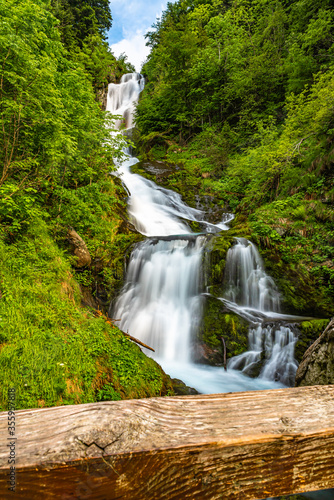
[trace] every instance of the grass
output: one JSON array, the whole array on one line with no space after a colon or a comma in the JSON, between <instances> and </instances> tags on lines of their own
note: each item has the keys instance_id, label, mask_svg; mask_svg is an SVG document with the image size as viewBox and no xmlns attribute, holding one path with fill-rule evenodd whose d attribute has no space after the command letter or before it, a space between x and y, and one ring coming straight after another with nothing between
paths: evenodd
<instances>
[{"instance_id":1,"label":"grass","mask_svg":"<svg viewBox=\"0 0 334 500\"><path fill-rule=\"evenodd\" d=\"M102 315L95 317L94 311L81 307L80 289L74 278L69 260L64 251L60 249L50 235L46 224L41 220L35 220L30 225L25 235L10 245L0 238L0 363L1 367L0 384L0 410L6 410L8 389L15 386L17 398L17 409L70 404L87 403L102 400L136 398L163 395L171 391L169 379L152 359L145 356L139 348L128 339Z\"/></svg>"}]
</instances>

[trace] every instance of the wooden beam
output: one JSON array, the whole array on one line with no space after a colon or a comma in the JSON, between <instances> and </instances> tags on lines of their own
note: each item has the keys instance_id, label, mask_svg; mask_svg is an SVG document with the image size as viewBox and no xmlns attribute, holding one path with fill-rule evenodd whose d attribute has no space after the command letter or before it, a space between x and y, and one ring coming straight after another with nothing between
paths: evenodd
<instances>
[{"instance_id":1,"label":"wooden beam","mask_svg":"<svg viewBox=\"0 0 334 500\"><path fill-rule=\"evenodd\" d=\"M16 493L8 491L9 455L7 413L0 413L0 496L2 500L20 498L32 500L49 499L139 500L208 499L249 500L334 487L334 386L315 386L309 387L211 395L171 397L121 401L16 411Z\"/></svg>"}]
</instances>

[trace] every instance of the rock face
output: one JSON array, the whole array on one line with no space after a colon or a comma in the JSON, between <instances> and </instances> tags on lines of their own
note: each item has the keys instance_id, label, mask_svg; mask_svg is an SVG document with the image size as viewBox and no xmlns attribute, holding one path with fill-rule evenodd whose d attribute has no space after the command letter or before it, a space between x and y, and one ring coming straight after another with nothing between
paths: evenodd
<instances>
[{"instance_id":1,"label":"rock face","mask_svg":"<svg viewBox=\"0 0 334 500\"><path fill-rule=\"evenodd\" d=\"M241 354L248 350L248 334L249 326L248 322L238 316L234 313L228 310L220 300L212 296L207 296L203 298L203 321L198 333L197 340L193 348L193 358L196 362L218 366L222 366L224 359L224 352L222 338L225 340L227 353L227 360L234 356Z\"/></svg>"},{"instance_id":2,"label":"rock face","mask_svg":"<svg viewBox=\"0 0 334 500\"><path fill-rule=\"evenodd\" d=\"M295 386L324 385L334 384L334 318L332 318L330 322L322 334L309 348L305 353L296 373L296 379Z\"/></svg>"},{"instance_id":3,"label":"rock face","mask_svg":"<svg viewBox=\"0 0 334 500\"><path fill-rule=\"evenodd\" d=\"M86 245L84 241L73 228L69 228L67 235L69 241L71 246L71 250L73 254L77 257L76 267L80 268L91 265L91 257Z\"/></svg>"},{"instance_id":4,"label":"rock face","mask_svg":"<svg viewBox=\"0 0 334 500\"><path fill-rule=\"evenodd\" d=\"M171 379L172 386L174 391L175 395L193 395L200 394L197 390L188 386L182 381L174 378L175 379Z\"/></svg>"},{"instance_id":5,"label":"rock face","mask_svg":"<svg viewBox=\"0 0 334 500\"><path fill-rule=\"evenodd\" d=\"M100 102L102 110L104 111L106 110L107 102L108 91L108 87L107 87L97 91L97 100Z\"/></svg>"}]
</instances>

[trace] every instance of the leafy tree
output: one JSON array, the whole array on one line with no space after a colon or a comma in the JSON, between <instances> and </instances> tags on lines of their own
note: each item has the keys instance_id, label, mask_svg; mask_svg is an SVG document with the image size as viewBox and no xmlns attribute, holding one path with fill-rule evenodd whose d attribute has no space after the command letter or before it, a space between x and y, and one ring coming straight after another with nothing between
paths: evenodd
<instances>
[{"instance_id":1,"label":"leafy tree","mask_svg":"<svg viewBox=\"0 0 334 500\"><path fill-rule=\"evenodd\" d=\"M0 216L6 225L11 224L14 210L18 221L21 213L24 220L32 198L41 200L40 193L51 189L54 182L72 188L94 182L111 169L112 157L120 154L121 142L117 143L117 137L111 141L108 122L109 118L101 109L83 64L90 66L96 85L106 80L104 73L98 75L92 54L81 51L76 61L69 59L60 39L57 22L53 15L45 8L45 4L36 0L8 1L0 0L1 17L0 52L2 63L0 67L0 96L1 116L0 153L1 160L0 175L0 187L4 186L5 199ZM101 46L100 37L96 41L97 51ZM23 209L15 208L17 201ZM110 65L113 57L110 53Z\"/></svg>"},{"instance_id":2,"label":"leafy tree","mask_svg":"<svg viewBox=\"0 0 334 500\"><path fill-rule=\"evenodd\" d=\"M106 31L110 29L112 25L112 18L108 0L87 0L83 2L79 0L51 0L51 8L54 14L60 21L60 31L61 29L64 44L69 47L76 45L82 46L87 37L91 37L98 34L104 39L106 35Z\"/></svg>"}]
</instances>

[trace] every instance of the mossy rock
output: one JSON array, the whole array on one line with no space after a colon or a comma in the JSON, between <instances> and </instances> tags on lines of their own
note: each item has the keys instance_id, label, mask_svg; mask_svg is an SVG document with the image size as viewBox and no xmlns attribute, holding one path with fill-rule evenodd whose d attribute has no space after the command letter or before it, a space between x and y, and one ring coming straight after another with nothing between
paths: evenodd
<instances>
[{"instance_id":1,"label":"mossy rock","mask_svg":"<svg viewBox=\"0 0 334 500\"><path fill-rule=\"evenodd\" d=\"M309 274L304 273L302 269L297 266L284 263L274 251L270 250L261 251L267 272L273 277L278 288L282 296L282 307L285 313L298 314L316 317L327 317L334 314L334 306L330 305L324 295L322 290L315 286L312 281Z\"/></svg>"},{"instance_id":2,"label":"mossy rock","mask_svg":"<svg viewBox=\"0 0 334 500\"><path fill-rule=\"evenodd\" d=\"M249 327L248 322L227 310L222 302L214 297L209 296L205 298L203 321L198 337L197 361L215 365L222 365L224 361L224 354L222 338L225 340L227 355L227 360L248 350L248 333Z\"/></svg>"},{"instance_id":3,"label":"mossy rock","mask_svg":"<svg viewBox=\"0 0 334 500\"><path fill-rule=\"evenodd\" d=\"M329 323L329 319L322 319L318 320L305 321L299 325L300 334L297 342L295 348L295 359L300 363L306 350L312 345L323 332Z\"/></svg>"},{"instance_id":4,"label":"mossy rock","mask_svg":"<svg viewBox=\"0 0 334 500\"><path fill-rule=\"evenodd\" d=\"M179 379L173 378L172 380L171 378L171 382L175 395L195 395L200 394L197 390L193 388L186 385L183 381Z\"/></svg>"},{"instance_id":5,"label":"mossy rock","mask_svg":"<svg viewBox=\"0 0 334 500\"><path fill-rule=\"evenodd\" d=\"M205 278L206 286L211 287L209 291L215 295L221 295L222 293L223 280L226 261L226 257L228 250L233 243L234 239L228 231L212 237L208 241L205 248L204 258L205 260Z\"/></svg>"},{"instance_id":6,"label":"mossy rock","mask_svg":"<svg viewBox=\"0 0 334 500\"><path fill-rule=\"evenodd\" d=\"M251 230L249 224L248 219L245 215L238 213L232 221L230 225L229 235L235 237L241 237L249 239L251 238Z\"/></svg>"},{"instance_id":7,"label":"mossy rock","mask_svg":"<svg viewBox=\"0 0 334 500\"><path fill-rule=\"evenodd\" d=\"M132 173L140 175L145 178L149 180L154 181L156 180L154 175L147 172L144 167L143 164L143 162L139 162L131 166L131 169Z\"/></svg>"}]
</instances>

